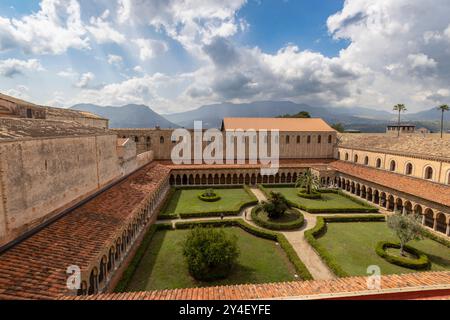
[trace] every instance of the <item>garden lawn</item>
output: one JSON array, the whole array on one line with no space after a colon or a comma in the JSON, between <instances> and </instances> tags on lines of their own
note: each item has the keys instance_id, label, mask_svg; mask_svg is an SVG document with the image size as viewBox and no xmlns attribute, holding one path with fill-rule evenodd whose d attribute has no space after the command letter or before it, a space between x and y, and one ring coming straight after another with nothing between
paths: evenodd
<instances>
[{"instance_id":1,"label":"garden lawn","mask_svg":"<svg viewBox=\"0 0 450 320\"><path fill-rule=\"evenodd\" d=\"M217 194L221 196L221 200L214 202L209 202L203 201L198 198L198 195L207 189L192 189L176 190L164 210L163 215L170 214L195 214L221 212L227 212L236 211L236 215L242 206L255 200L242 188L235 188L231 189L213 189Z\"/></svg>"},{"instance_id":2,"label":"garden lawn","mask_svg":"<svg viewBox=\"0 0 450 320\"><path fill-rule=\"evenodd\" d=\"M372 208L371 206L361 204L345 196L335 193L322 193L321 199L306 199L298 196L298 189L291 187L266 187L266 190L270 192L271 191L282 193L288 200L298 205L298 206L306 211L314 212L314 211L326 213L327 209L331 210L336 209L341 212L345 212L345 210L349 210L349 212L354 212L359 210L364 211L364 210Z\"/></svg>"},{"instance_id":3,"label":"garden lawn","mask_svg":"<svg viewBox=\"0 0 450 320\"><path fill-rule=\"evenodd\" d=\"M381 269L381 274L399 274L403 273L418 272L415 270L406 268L395 265L388 262L376 254L375 249L376 244L380 241L398 241L396 237L388 227L385 222L349 222L345 223L327 223L327 232L321 237L317 239L320 244L325 247L328 252L343 269L350 275L367 275L367 267L371 265L378 265ZM442 270L450 270L450 248L428 238L424 238L423 240L413 241L408 244L413 247L422 251L427 254L432 264L430 269L435 271Z\"/></svg>"},{"instance_id":4,"label":"garden lawn","mask_svg":"<svg viewBox=\"0 0 450 320\"><path fill-rule=\"evenodd\" d=\"M225 232L235 234L238 238L238 246L240 250L237 267L227 279L211 282L199 282L190 276L186 262L182 253L182 246L189 230L161 231L156 232L148 248L130 281L126 291L141 291L209 286L254 283L265 283L295 280L295 270L283 250L272 241L256 237L238 228L224 228Z\"/></svg>"}]
</instances>

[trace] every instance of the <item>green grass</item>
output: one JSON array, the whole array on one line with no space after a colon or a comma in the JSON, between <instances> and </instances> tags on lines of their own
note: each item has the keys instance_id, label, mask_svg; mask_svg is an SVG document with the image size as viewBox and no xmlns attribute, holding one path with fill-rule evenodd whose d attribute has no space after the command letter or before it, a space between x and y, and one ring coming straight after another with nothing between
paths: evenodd
<instances>
[{"instance_id":1,"label":"green grass","mask_svg":"<svg viewBox=\"0 0 450 320\"><path fill-rule=\"evenodd\" d=\"M313 211L325 211L325 213L328 208L330 211L335 210L348 210L354 212L360 210L362 211L372 207L354 201L350 198L336 193L322 193L321 199L308 199L298 196L298 189L291 187L276 187L266 186L266 188L269 192L272 191L282 193L288 200L302 208L303 208L307 211L315 212Z\"/></svg>"},{"instance_id":2,"label":"green grass","mask_svg":"<svg viewBox=\"0 0 450 320\"><path fill-rule=\"evenodd\" d=\"M382 274L397 274L415 272L417 271L392 264L377 255L375 251L376 244L380 241L399 241L387 226L385 222L348 222L346 223L327 223L327 232L316 240L327 250L329 254L342 269L350 275L367 275L366 271L368 266L373 265L378 265L381 269ZM450 248L428 238L422 240L410 242L409 245L424 252L429 258L431 262L431 270L435 271L442 270L450 270Z\"/></svg>"},{"instance_id":3,"label":"green grass","mask_svg":"<svg viewBox=\"0 0 450 320\"><path fill-rule=\"evenodd\" d=\"M201 201L197 196L207 189L188 189L176 190L162 213L163 215L172 214L196 214L218 212L229 212L234 211L238 212L242 206L255 200L242 188L232 188L228 189L213 189L217 194L221 196L221 200L214 202Z\"/></svg>"},{"instance_id":4,"label":"green grass","mask_svg":"<svg viewBox=\"0 0 450 320\"><path fill-rule=\"evenodd\" d=\"M296 211L294 209L285 212L281 217L274 219L269 218L268 213L262 210L258 212L259 217L262 221L276 223L287 223L295 221L299 219L300 217L300 212Z\"/></svg>"},{"instance_id":5,"label":"green grass","mask_svg":"<svg viewBox=\"0 0 450 320\"><path fill-rule=\"evenodd\" d=\"M295 280L295 270L283 250L272 241L256 237L236 227L224 228L225 232L237 235L240 254L237 267L228 279L206 283L197 281L190 276L185 260L182 254L182 246L189 230L161 231L156 232L148 248L127 287L126 291L141 291L195 287L252 283L263 283Z\"/></svg>"}]
</instances>

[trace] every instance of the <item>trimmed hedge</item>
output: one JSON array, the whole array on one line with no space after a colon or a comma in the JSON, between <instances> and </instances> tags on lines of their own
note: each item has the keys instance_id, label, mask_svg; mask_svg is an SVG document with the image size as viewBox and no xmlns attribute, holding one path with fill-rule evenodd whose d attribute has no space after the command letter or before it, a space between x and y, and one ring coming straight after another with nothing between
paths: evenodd
<instances>
[{"instance_id":1,"label":"trimmed hedge","mask_svg":"<svg viewBox=\"0 0 450 320\"><path fill-rule=\"evenodd\" d=\"M258 225L263 228L279 231L284 230L292 230L301 228L304 224L304 215L297 211L294 213L298 214L298 219L295 220L290 222L285 222L267 221L260 219L258 215L262 208L256 207L252 209L251 214L252 220Z\"/></svg>"},{"instance_id":2,"label":"trimmed hedge","mask_svg":"<svg viewBox=\"0 0 450 320\"><path fill-rule=\"evenodd\" d=\"M322 197L321 193L319 192L313 192L310 194L309 194L305 192L300 191L296 194L300 197L307 199L321 199Z\"/></svg>"},{"instance_id":3,"label":"trimmed hedge","mask_svg":"<svg viewBox=\"0 0 450 320\"><path fill-rule=\"evenodd\" d=\"M310 245L314 248L317 253L335 275L339 277L346 277L350 275L343 270L341 266L335 261L333 257L329 255L328 251L315 239L321 236L327 231L325 219L322 217L318 217L317 222L315 227L309 230L305 231L304 237Z\"/></svg>"},{"instance_id":4,"label":"trimmed hedge","mask_svg":"<svg viewBox=\"0 0 450 320\"><path fill-rule=\"evenodd\" d=\"M174 214L166 213L165 212L170 202L176 191L176 189L175 188L171 188L168 193L166 197L165 201L158 215L157 219L162 220L170 220L177 219L179 218L178 214Z\"/></svg>"},{"instance_id":5,"label":"trimmed hedge","mask_svg":"<svg viewBox=\"0 0 450 320\"><path fill-rule=\"evenodd\" d=\"M439 236L428 230L423 226L422 227L422 235L443 245L450 248L450 241L441 236Z\"/></svg>"},{"instance_id":6,"label":"trimmed hedge","mask_svg":"<svg viewBox=\"0 0 450 320\"><path fill-rule=\"evenodd\" d=\"M184 222L179 222L175 224L175 229L189 229L197 226L201 226L208 227L206 226L219 227L239 227L245 231L255 236L266 239L278 242L280 246L285 252L288 258L295 268L299 276L304 280L312 280L313 278L309 271L300 259L293 248L284 235L279 233L260 229L253 226L240 219L231 219L227 220L216 220L206 221Z\"/></svg>"},{"instance_id":7,"label":"trimmed hedge","mask_svg":"<svg viewBox=\"0 0 450 320\"><path fill-rule=\"evenodd\" d=\"M376 213L380 211L377 208L370 205L361 200L349 195L344 193L340 190L326 189L319 189L319 193L335 193L350 199L355 202L367 208L364 209L358 208L320 208L315 209L304 206L289 200L288 201L291 206L311 213ZM264 185L258 184L258 188L263 192L266 197L270 197L270 192ZM276 187L282 187L286 186L288 187L292 187L292 185L273 185Z\"/></svg>"},{"instance_id":8,"label":"trimmed hedge","mask_svg":"<svg viewBox=\"0 0 450 320\"><path fill-rule=\"evenodd\" d=\"M152 240L155 233L160 230L168 230L172 229L172 225L164 223L165 224L155 224L151 225L144 237L132 260L124 272L119 282L115 288L113 292L125 292L126 289L132 277L140 263Z\"/></svg>"},{"instance_id":9,"label":"trimmed hedge","mask_svg":"<svg viewBox=\"0 0 450 320\"><path fill-rule=\"evenodd\" d=\"M426 254L410 246L405 245L404 248L405 251L418 257L417 259L413 259L405 257L397 256L390 254L386 251L387 248L391 248L400 249L400 243L397 243L385 241L380 241L376 246L375 250L378 255L390 263L411 269L418 270L428 269L430 266L430 262Z\"/></svg>"},{"instance_id":10,"label":"trimmed hedge","mask_svg":"<svg viewBox=\"0 0 450 320\"><path fill-rule=\"evenodd\" d=\"M220 200L221 198L222 197L216 194L213 196L206 196L202 193L198 195L198 198L203 201L208 202L216 202Z\"/></svg>"},{"instance_id":11,"label":"trimmed hedge","mask_svg":"<svg viewBox=\"0 0 450 320\"><path fill-rule=\"evenodd\" d=\"M176 214L172 213L170 214L164 213L171 199L176 191L183 190L204 189L197 186L189 187L188 186L172 188L167 201L164 206L162 212L157 218L161 220L176 219L181 218L183 219L207 217L220 217L221 215L226 216L235 216L239 215L244 208L249 206L258 205L259 201L247 185L241 186L218 186L214 189L235 189L241 187L250 196L251 200L241 205L238 210L222 211L198 212L188 213L184 213Z\"/></svg>"}]
</instances>

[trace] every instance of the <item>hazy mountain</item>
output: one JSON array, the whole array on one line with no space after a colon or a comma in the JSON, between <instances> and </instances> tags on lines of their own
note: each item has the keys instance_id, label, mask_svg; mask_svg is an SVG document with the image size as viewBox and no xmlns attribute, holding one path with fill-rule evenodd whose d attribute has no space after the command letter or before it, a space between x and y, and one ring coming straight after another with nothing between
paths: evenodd
<instances>
[{"instance_id":1,"label":"hazy mountain","mask_svg":"<svg viewBox=\"0 0 450 320\"><path fill-rule=\"evenodd\" d=\"M427 110L415 113L409 114L408 112L401 116L406 120L415 121L439 121L440 123L441 117L441 111L436 108L432 108ZM444 121L450 121L450 112L445 112L444 115Z\"/></svg>"},{"instance_id":2,"label":"hazy mountain","mask_svg":"<svg viewBox=\"0 0 450 320\"><path fill-rule=\"evenodd\" d=\"M312 117L320 117L330 123L340 122L344 123L365 122L369 122L381 120L387 121L394 118L395 114L383 111L379 111L365 108L343 108L321 107L313 107L306 104L299 104L288 101L262 101L256 102L239 104L225 103L203 106L194 110L180 113L165 115L167 119L184 127L191 128L195 120L203 120L203 127L220 127L222 119L226 117L274 117L287 114L295 114L301 111L308 111Z\"/></svg>"},{"instance_id":3,"label":"hazy mountain","mask_svg":"<svg viewBox=\"0 0 450 320\"><path fill-rule=\"evenodd\" d=\"M110 120L110 128L152 128L158 126L162 128L177 128L179 126L169 121L145 105L136 105L132 104L120 107L115 107L101 106L90 104L79 104L70 108L73 109L91 112Z\"/></svg>"}]
</instances>

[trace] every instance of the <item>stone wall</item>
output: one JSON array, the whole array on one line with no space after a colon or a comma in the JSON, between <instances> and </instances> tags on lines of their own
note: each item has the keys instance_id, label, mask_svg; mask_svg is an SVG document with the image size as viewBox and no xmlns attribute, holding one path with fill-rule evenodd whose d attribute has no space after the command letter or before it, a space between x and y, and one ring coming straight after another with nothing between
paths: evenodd
<instances>
[{"instance_id":1,"label":"stone wall","mask_svg":"<svg viewBox=\"0 0 450 320\"><path fill-rule=\"evenodd\" d=\"M391 153L348 148L340 147L338 150L337 158L341 160L362 164L383 170L391 171L396 173L403 174L422 179L427 179L426 172L427 168L431 168L432 172L432 176L430 180L437 183L446 184L450 184L450 161L440 160L436 157L416 156L411 156ZM412 172L407 171L408 163L410 166ZM395 166L391 167L394 162Z\"/></svg>"},{"instance_id":2,"label":"stone wall","mask_svg":"<svg viewBox=\"0 0 450 320\"><path fill-rule=\"evenodd\" d=\"M318 159L333 158L337 141L335 132L280 132L280 159ZM171 152L176 143L172 139L172 129L113 129L112 131L116 132L119 138L129 138L136 142L137 148L137 154L152 150L153 151L155 160L171 160ZM207 142L203 142L203 149L207 144ZM247 143L246 153L248 156L248 145ZM193 143L193 133L190 129Z\"/></svg>"},{"instance_id":3,"label":"stone wall","mask_svg":"<svg viewBox=\"0 0 450 320\"><path fill-rule=\"evenodd\" d=\"M59 212L63 208L75 203L110 183L121 176L120 168L116 150L116 136L108 134L103 136L91 136L54 138L26 139L0 143L0 192L2 201L0 207L0 246L42 223Z\"/></svg>"}]
</instances>

